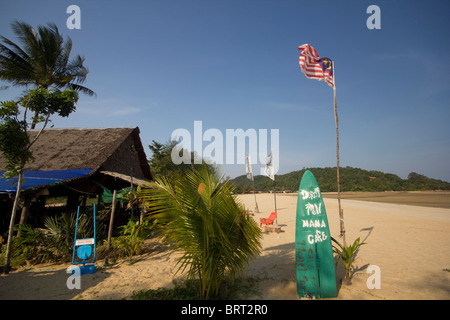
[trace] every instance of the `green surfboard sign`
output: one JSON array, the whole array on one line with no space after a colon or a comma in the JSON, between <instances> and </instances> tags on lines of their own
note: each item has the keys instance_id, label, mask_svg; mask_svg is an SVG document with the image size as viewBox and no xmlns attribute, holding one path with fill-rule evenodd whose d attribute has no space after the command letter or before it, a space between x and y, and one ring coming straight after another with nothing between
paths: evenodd
<instances>
[{"instance_id":1,"label":"green surfboard sign","mask_svg":"<svg viewBox=\"0 0 450 320\"><path fill-rule=\"evenodd\" d=\"M299 187L296 217L295 251L296 265L297 291L299 298L324 298L337 296L335 269L331 239L325 207L320 189L314 176L308 169L303 175Z\"/></svg>"}]
</instances>

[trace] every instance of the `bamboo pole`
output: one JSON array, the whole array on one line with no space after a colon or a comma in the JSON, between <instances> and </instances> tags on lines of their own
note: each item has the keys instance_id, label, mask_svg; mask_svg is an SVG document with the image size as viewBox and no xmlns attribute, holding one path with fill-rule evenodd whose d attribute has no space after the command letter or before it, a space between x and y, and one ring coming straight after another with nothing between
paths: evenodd
<instances>
[{"instance_id":1,"label":"bamboo pole","mask_svg":"<svg viewBox=\"0 0 450 320\"><path fill-rule=\"evenodd\" d=\"M343 242L345 248L346 246L345 229L344 222L343 209L341 208L340 187L340 170L339 147L339 122L337 110L336 93L335 79L334 66L334 60L333 62L333 81L334 87L333 85L334 99L334 112L335 116L336 134L336 147L337 169L337 180L338 202L338 206L340 222L340 235L343 239Z\"/></svg>"},{"instance_id":2,"label":"bamboo pole","mask_svg":"<svg viewBox=\"0 0 450 320\"><path fill-rule=\"evenodd\" d=\"M108 264L110 247L111 238L113 226L115 212L116 206L116 202L117 190L114 190L113 192L112 207L110 221L108 235L107 241L107 245L105 259L104 264L106 265Z\"/></svg>"}]
</instances>

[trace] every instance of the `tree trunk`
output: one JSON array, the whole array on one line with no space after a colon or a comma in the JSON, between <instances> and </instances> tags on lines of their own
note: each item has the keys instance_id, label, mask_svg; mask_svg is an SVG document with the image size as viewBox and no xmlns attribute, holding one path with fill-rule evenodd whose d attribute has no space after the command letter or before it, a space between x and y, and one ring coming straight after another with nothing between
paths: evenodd
<instances>
[{"instance_id":1,"label":"tree trunk","mask_svg":"<svg viewBox=\"0 0 450 320\"><path fill-rule=\"evenodd\" d=\"M3 274L8 274L10 270L10 260L12 244L13 233L14 229L14 225L18 203L20 197L21 187L23 176L23 171L21 170L18 175L17 189L15 198L11 215L11 217L8 235L5 258L5 263L3 271Z\"/></svg>"}]
</instances>

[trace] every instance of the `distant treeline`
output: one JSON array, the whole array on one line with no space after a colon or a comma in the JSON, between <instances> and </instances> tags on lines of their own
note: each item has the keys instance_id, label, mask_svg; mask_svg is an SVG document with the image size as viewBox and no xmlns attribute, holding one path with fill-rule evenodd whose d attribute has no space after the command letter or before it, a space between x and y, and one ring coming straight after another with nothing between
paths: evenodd
<instances>
[{"instance_id":1,"label":"distant treeline","mask_svg":"<svg viewBox=\"0 0 450 320\"><path fill-rule=\"evenodd\" d=\"M403 179L394 174L379 172L381 171L369 171L357 168L348 167L340 168L340 175L341 191L413 191L436 190L450 190L450 183L440 180L429 178L423 175L413 172L408 175L407 179ZM310 170L314 175L322 192L337 192L337 186L336 167L329 167L325 168L307 168L282 175L275 175L275 188L278 192L288 190L297 191L303 174L306 170ZM267 192L273 189L273 181L269 178L265 176L254 176L254 184L244 175L231 180L236 188L235 193L245 193L253 190Z\"/></svg>"}]
</instances>

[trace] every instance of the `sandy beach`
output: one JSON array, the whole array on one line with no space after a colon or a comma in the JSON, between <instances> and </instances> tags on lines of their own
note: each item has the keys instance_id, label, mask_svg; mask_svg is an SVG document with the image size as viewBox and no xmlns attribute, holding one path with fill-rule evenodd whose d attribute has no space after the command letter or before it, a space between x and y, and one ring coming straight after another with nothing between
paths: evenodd
<instances>
[{"instance_id":1,"label":"sandy beach","mask_svg":"<svg viewBox=\"0 0 450 320\"><path fill-rule=\"evenodd\" d=\"M338 299L450 299L450 209L343 199L342 204L344 214L347 242L351 242L359 236L366 244L358 250L351 286L338 286ZM0 299L128 299L134 291L172 286L172 280L183 275L174 275L176 255L166 247L153 243L154 250L136 258L133 262L121 261L111 266L103 267L103 261L98 262L98 272L81 276L81 289L68 289L66 283L70 275L66 270L71 264L61 265L49 264L16 269L7 276L0 276ZM250 263L245 275L256 280L259 294L247 297L251 299L278 299L297 300L294 255L295 229L295 219L297 199L296 194L277 194L278 224L281 228L281 233L264 233L262 242L263 248L262 255ZM324 199L332 236L337 238L339 233L339 221L336 199L326 198ZM259 223L260 218L267 218L274 207L273 194L259 194L256 196L260 212L254 214L253 218ZM381 289L369 289L366 283L369 276L366 269L371 265L379 266L381 273ZM239 199L248 209L253 210L255 206L255 199L253 195L239 195ZM337 276L342 277L343 270L338 267Z\"/></svg>"}]
</instances>

